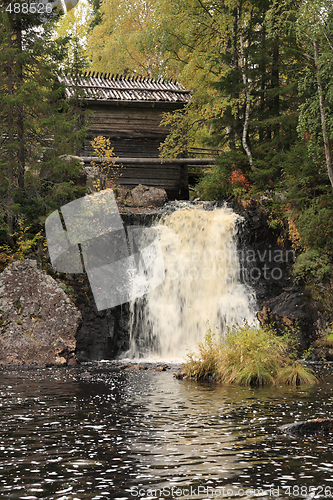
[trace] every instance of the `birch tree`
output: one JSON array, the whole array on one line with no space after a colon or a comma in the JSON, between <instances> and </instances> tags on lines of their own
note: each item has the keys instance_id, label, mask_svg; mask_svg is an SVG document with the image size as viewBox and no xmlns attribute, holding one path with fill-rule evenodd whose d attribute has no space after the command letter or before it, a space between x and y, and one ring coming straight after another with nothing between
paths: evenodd
<instances>
[{"instance_id":1,"label":"birch tree","mask_svg":"<svg viewBox=\"0 0 333 500\"><path fill-rule=\"evenodd\" d=\"M310 156L317 157L322 150L325 156L327 172L333 190L333 174L332 151L333 129L333 115L332 111L333 99L332 89L333 83L333 4L325 0L316 0L312 1L304 0L299 10L296 26L297 35L304 47L304 56L307 61L307 71L300 85L300 90L307 98L300 108L299 133L305 135L308 142Z\"/></svg>"},{"instance_id":2,"label":"birch tree","mask_svg":"<svg viewBox=\"0 0 333 500\"><path fill-rule=\"evenodd\" d=\"M93 29L88 37L89 45L89 53L93 69L99 71L124 74L135 73L151 78L165 76L164 63L159 46L154 41L153 37L158 21L156 17L156 6L157 0L130 0L122 2L115 0L102 0L99 7L100 21Z\"/></svg>"}]
</instances>

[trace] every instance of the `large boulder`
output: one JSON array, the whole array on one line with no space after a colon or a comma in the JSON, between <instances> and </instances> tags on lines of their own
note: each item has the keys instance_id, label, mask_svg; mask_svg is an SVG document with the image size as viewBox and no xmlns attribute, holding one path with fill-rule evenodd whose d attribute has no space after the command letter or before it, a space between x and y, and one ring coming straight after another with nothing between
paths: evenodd
<instances>
[{"instance_id":1,"label":"large boulder","mask_svg":"<svg viewBox=\"0 0 333 500\"><path fill-rule=\"evenodd\" d=\"M279 295L263 303L262 309L258 314L258 318L262 326L273 326L277 333L282 335L288 331L299 343L299 351L300 353L309 348L310 344L317 338L317 330L320 317L317 304L310 300L309 294L305 287L297 286L287 288Z\"/></svg>"},{"instance_id":2,"label":"large boulder","mask_svg":"<svg viewBox=\"0 0 333 500\"><path fill-rule=\"evenodd\" d=\"M162 206L168 199L166 191L163 189L152 187L148 187L140 184L131 190L131 194L132 202L133 206L139 207Z\"/></svg>"},{"instance_id":3,"label":"large boulder","mask_svg":"<svg viewBox=\"0 0 333 500\"><path fill-rule=\"evenodd\" d=\"M81 314L71 302L63 290L53 278L37 268L37 261L27 259L21 262L15 262L5 269L0 276L0 364L5 365L63 365L75 363L76 333L81 321Z\"/></svg>"}]
</instances>

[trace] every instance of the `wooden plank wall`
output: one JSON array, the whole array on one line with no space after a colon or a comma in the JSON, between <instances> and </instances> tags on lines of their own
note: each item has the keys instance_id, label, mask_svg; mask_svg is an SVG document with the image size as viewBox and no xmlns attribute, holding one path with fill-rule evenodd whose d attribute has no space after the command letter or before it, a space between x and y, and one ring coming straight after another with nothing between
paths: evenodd
<instances>
[{"instance_id":1,"label":"wooden plank wall","mask_svg":"<svg viewBox=\"0 0 333 500\"><path fill-rule=\"evenodd\" d=\"M90 136L86 142L82 156L95 156L90 143L91 138L101 135L110 138L111 144L114 148L114 154L120 158L158 158L160 153L159 147L169 132L169 128L159 126L162 118L162 113L169 110L161 106L127 105L112 105L99 103L88 106L91 113L88 118L90 122L89 129ZM129 164L120 169L121 177L114 182L132 188L139 184L143 184L148 186L164 188L167 192L169 199L188 199L187 165L171 165L161 164L155 165Z\"/></svg>"},{"instance_id":2,"label":"wooden plank wall","mask_svg":"<svg viewBox=\"0 0 333 500\"><path fill-rule=\"evenodd\" d=\"M153 107L117 106L110 106L106 104L105 106L98 105L93 105L89 108L92 113L89 117L90 122L89 129L89 139L86 143L84 152L86 157L93 154L90 143L91 138L101 135L110 138L115 154L121 157L159 157L159 147L166 137L169 132L169 128L159 126L162 118L163 109Z\"/></svg>"}]
</instances>

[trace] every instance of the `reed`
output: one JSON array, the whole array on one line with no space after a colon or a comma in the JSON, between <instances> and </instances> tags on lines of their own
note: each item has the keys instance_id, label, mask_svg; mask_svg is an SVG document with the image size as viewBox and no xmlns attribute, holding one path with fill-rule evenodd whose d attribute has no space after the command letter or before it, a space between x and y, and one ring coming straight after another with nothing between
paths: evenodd
<instances>
[{"instance_id":1,"label":"reed","mask_svg":"<svg viewBox=\"0 0 333 500\"><path fill-rule=\"evenodd\" d=\"M291 384L298 385L302 383L317 383L317 378L311 370L301 364L296 358L294 341L287 336L277 336L272 329L246 325L242 328L236 325L229 329L224 338L216 338L209 329L203 342L198 344L199 354L192 353L188 355L183 367L183 375L196 380L204 380L210 378L220 383L257 386L279 384Z\"/></svg>"}]
</instances>

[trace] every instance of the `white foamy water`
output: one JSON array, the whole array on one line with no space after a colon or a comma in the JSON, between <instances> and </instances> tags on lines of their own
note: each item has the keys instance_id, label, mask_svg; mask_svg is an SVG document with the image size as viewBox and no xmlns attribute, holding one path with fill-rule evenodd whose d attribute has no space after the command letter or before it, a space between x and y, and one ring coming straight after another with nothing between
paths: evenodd
<instances>
[{"instance_id":1,"label":"white foamy water","mask_svg":"<svg viewBox=\"0 0 333 500\"><path fill-rule=\"evenodd\" d=\"M236 241L236 223L239 216L227 208L220 208L210 211L195 208L176 211L166 217L155 227L158 231L163 254L165 270L165 278L162 284L143 298L131 303L131 336L130 357L138 357L144 355L154 359L182 361L189 351L196 351L198 342L202 341L209 328L222 336L226 327L237 323L241 325L255 321L254 294L251 290L239 281L239 265Z\"/></svg>"}]
</instances>

